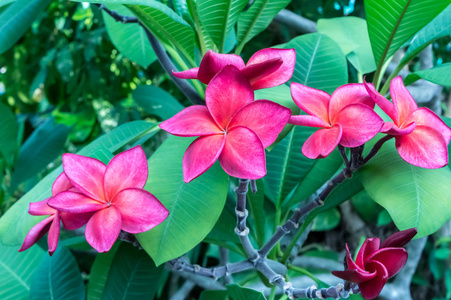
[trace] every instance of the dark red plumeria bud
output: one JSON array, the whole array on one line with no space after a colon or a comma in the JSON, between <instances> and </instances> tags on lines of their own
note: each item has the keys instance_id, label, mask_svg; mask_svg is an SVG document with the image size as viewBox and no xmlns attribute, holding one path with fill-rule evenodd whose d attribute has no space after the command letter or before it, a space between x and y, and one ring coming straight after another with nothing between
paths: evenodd
<instances>
[{"instance_id":1,"label":"dark red plumeria bud","mask_svg":"<svg viewBox=\"0 0 451 300\"><path fill-rule=\"evenodd\" d=\"M406 250L402 247L410 241L417 233L417 229L415 228L399 232L391 236L380 246L380 238L370 238L366 239L359 251L355 261L353 261L347 243L346 246L346 256L347 270L343 271L332 271L332 274L345 280L358 284L360 290L363 297L368 300L376 298L380 293L387 280L398 273L406 263L408 255Z\"/></svg>"}]
</instances>

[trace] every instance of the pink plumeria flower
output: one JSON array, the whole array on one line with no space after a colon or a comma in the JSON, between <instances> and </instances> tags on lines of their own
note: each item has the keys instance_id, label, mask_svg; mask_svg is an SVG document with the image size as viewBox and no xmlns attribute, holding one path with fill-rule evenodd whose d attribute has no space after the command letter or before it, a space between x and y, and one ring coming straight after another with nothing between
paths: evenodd
<instances>
[{"instance_id":1,"label":"pink plumeria flower","mask_svg":"<svg viewBox=\"0 0 451 300\"><path fill-rule=\"evenodd\" d=\"M448 150L447 146L451 138L451 129L433 112L427 108L419 108L409 92L403 83L402 79L399 75L390 82L390 92L393 103L388 100L365 83L369 94L372 98L379 106L394 122L385 122L381 132L395 136L396 142L396 147L401 157L407 162L418 167L429 168L440 168L448 164Z\"/></svg>"},{"instance_id":2,"label":"pink plumeria flower","mask_svg":"<svg viewBox=\"0 0 451 300\"><path fill-rule=\"evenodd\" d=\"M339 144L345 147L355 147L360 146L368 141L376 135L383 125L383 121L373 110L375 104L368 95L363 84L349 84L339 87L331 96L327 93L323 91L308 87L298 83L291 83L291 90L292 97L297 106L298 106L309 115L292 116L289 121L290 124L312 127L317 127L322 128L307 139L302 148L302 153L307 157L313 159L327 157L335 148Z\"/></svg>"},{"instance_id":3,"label":"pink plumeria flower","mask_svg":"<svg viewBox=\"0 0 451 300\"><path fill-rule=\"evenodd\" d=\"M48 232L48 250L50 255L53 254L57 247L60 229L60 220L62 220L64 227L68 230L78 229L87 223L92 214L90 213L71 214L71 213L60 212L50 207L47 203L50 198L37 202L29 203L29 214L36 216L49 215L48 217L34 226L27 235L22 246L19 250L19 252L23 251L29 248L34 244ZM64 191L71 190L77 193L77 191L72 185L64 173L62 173L57 178L53 184L52 189L52 195L54 196Z\"/></svg>"},{"instance_id":4,"label":"pink plumeria flower","mask_svg":"<svg viewBox=\"0 0 451 300\"><path fill-rule=\"evenodd\" d=\"M355 261L353 261L347 243L346 246L346 256L347 270L343 271L332 271L332 274L342 279L358 284L360 290L363 297L367 300L374 299L379 295L387 280L397 274L405 266L408 256L407 251L402 247L408 243L417 233L417 228L410 229L398 232L392 235L381 244L379 238L368 238L362 245L358 253Z\"/></svg>"},{"instance_id":5,"label":"pink plumeria flower","mask_svg":"<svg viewBox=\"0 0 451 300\"><path fill-rule=\"evenodd\" d=\"M219 54L210 50L204 56L199 67L180 72L172 72L176 77L184 79L197 79L206 84L208 84L216 74L228 65L232 65L238 68L248 80L254 90L272 87L283 84L291 78L294 70L296 56L294 49L284 49L266 48L257 52L251 57L246 65L240 56L233 54Z\"/></svg>"},{"instance_id":6,"label":"pink plumeria flower","mask_svg":"<svg viewBox=\"0 0 451 300\"><path fill-rule=\"evenodd\" d=\"M72 213L93 213L87 224L85 233L87 242L99 252L105 252L111 249L121 230L134 234L150 230L165 220L169 212L152 194L143 189L148 177L148 167L145 153L139 145L115 156L107 166L97 159L67 153L63 155L63 169L69 180L81 193L70 191L65 191L49 199L48 205L60 211Z\"/></svg>"},{"instance_id":7,"label":"pink plumeria flower","mask_svg":"<svg viewBox=\"0 0 451 300\"><path fill-rule=\"evenodd\" d=\"M227 66L211 80L206 90L206 106L196 105L186 108L173 117L160 124L161 128L174 135L187 137L200 136L186 150L183 160L184 182L189 182L202 174L214 164L218 159L225 172L234 177L250 179L257 179L266 175L265 148L273 143L286 124L291 114L291 110L268 100L260 100L254 101L254 93L249 82L235 66Z\"/></svg>"}]
</instances>

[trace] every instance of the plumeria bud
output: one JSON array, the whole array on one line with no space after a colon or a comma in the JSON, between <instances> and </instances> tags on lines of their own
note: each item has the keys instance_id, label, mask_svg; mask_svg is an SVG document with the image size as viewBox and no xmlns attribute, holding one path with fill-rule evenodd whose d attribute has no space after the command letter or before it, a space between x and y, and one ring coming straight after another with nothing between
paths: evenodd
<instances>
[{"instance_id":1,"label":"plumeria bud","mask_svg":"<svg viewBox=\"0 0 451 300\"><path fill-rule=\"evenodd\" d=\"M402 247L404 246L413 239L413 238L418 232L417 228L411 228L409 229L397 232L388 237L387 239L382 242L381 247L381 248L394 247Z\"/></svg>"}]
</instances>

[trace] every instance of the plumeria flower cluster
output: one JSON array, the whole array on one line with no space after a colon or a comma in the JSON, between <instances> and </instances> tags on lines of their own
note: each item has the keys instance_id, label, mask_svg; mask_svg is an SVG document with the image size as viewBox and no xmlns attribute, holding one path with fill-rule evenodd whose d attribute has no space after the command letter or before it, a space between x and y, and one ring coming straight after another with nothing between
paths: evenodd
<instances>
[{"instance_id":1,"label":"plumeria flower cluster","mask_svg":"<svg viewBox=\"0 0 451 300\"><path fill-rule=\"evenodd\" d=\"M146 156L140 145L115 156L107 165L96 159L68 153L63 155L63 172L55 181L52 188L52 197L35 203L30 203L29 214L34 215L50 215L31 229L19 251L23 251L27 249L49 231L48 238L49 253L52 254L56 250L61 220L67 231L79 228L86 224L86 229L85 233L87 242L99 252L109 251L118 237L121 230L134 234L150 230L165 220L169 212L155 196L143 189L148 177L148 170Z\"/></svg>"}]
</instances>

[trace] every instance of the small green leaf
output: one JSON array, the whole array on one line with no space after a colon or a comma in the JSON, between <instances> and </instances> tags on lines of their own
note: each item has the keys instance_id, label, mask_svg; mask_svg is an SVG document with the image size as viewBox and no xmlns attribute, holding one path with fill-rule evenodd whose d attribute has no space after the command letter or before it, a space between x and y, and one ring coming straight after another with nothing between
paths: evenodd
<instances>
[{"instance_id":1,"label":"small green leaf","mask_svg":"<svg viewBox=\"0 0 451 300\"><path fill-rule=\"evenodd\" d=\"M262 292L259 292L255 290L247 288L242 287L237 284L230 284L226 286L228 294L232 299L233 300L266 300L266 299Z\"/></svg>"},{"instance_id":2,"label":"small green leaf","mask_svg":"<svg viewBox=\"0 0 451 300\"><path fill-rule=\"evenodd\" d=\"M379 214L377 220L377 225L378 227L387 225L392 222L392 219L389 213L384 208Z\"/></svg>"},{"instance_id":3,"label":"small green leaf","mask_svg":"<svg viewBox=\"0 0 451 300\"><path fill-rule=\"evenodd\" d=\"M179 103L172 95L160 88L155 86L149 85L143 86L138 86L132 93L134 101L148 113L159 117L165 120L170 118L182 110L185 107Z\"/></svg>"},{"instance_id":4,"label":"small green leaf","mask_svg":"<svg viewBox=\"0 0 451 300\"><path fill-rule=\"evenodd\" d=\"M339 224L341 217L340 212L335 208L328 210L318 214L313 221L312 227L311 230L314 231L326 231L330 230L334 228Z\"/></svg>"}]
</instances>

